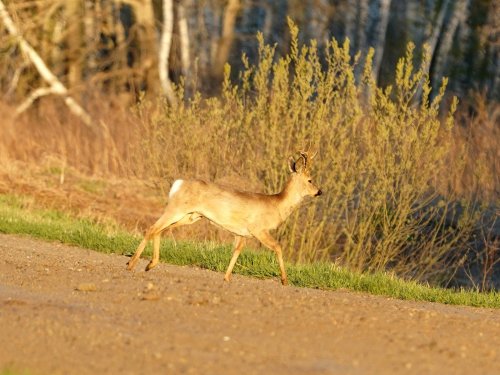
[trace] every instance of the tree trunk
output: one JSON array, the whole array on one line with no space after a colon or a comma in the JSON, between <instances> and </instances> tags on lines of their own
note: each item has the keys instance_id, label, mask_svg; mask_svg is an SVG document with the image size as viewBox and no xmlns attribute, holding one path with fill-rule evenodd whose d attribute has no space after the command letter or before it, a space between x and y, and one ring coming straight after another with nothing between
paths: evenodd
<instances>
[{"instance_id":1,"label":"tree trunk","mask_svg":"<svg viewBox=\"0 0 500 375\"><path fill-rule=\"evenodd\" d=\"M160 81L163 92L171 106L176 104L176 97L169 78L169 60L173 26L173 4L172 0L163 0L163 22L160 45L159 58L159 66L158 66Z\"/></svg>"},{"instance_id":2,"label":"tree trunk","mask_svg":"<svg viewBox=\"0 0 500 375\"><path fill-rule=\"evenodd\" d=\"M390 12L391 0L380 0L379 13L380 15L375 29L373 46L375 50L373 60L373 69L372 69L374 81L377 83L383 56L386 39L386 33L389 20Z\"/></svg>"},{"instance_id":3,"label":"tree trunk","mask_svg":"<svg viewBox=\"0 0 500 375\"><path fill-rule=\"evenodd\" d=\"M367 51L367 28L369 12L369 0L358 0L358 9L357 11L358 15L357 19L356 42L356 46L353 52L356 53L359 51Z\"/></svg>"},{"instance_id":4,"label":"tree trunk","mask_svg":"<svg viewBox=\"0 0 500 375\"><path fill-rule=\"evenodd\" d=\"M345 20L346 28L345 32L351 43L351 51L355 53L358 51L366 49L366 41L367 23L369 12L368 0L358 0L354 1L349 1L347 7L345 14Z\"/></svg>"},{"instance_id":5,"label":"tree trunk","mask_svg":"<svg viewBox=\"0 0 500 375\"><path fill-rule=\"evenodd\" d=\"M182 74L186 77L186 81L189 77L190 71L190 63L191 61L190 56L190 52L189 33L188 24L185 7L180 1L177 5L178 24L180 45L181 62L181 66Z\"/></svg>"},{"instance_id":6,"label":"tree trunk","mask_svg":"<svg viewBox=\"0 0 500 375\"><path fill-rule=\"evenodd\" d=\"M461 24L467 19L468 8L470 4L470 0L457 0L453 5L450 18L446 24L445 28L441 34L438 51L436 53L431 69L432 75L431 79L433 90L437 90L441 83L441 79L445 73L447 64L449 61L449 54L451 50L454 37L458 27Z\"/></svg>"},{"instance_id":7,"label":"tree trunk","mask_svg":"<svg viewBox=\"0 0 500 375\"><path fill-rule=\"evenodd\" d=\"M260 5L264 8L265 13L264 18L263 30L262 30L264 38L264 40L269 41L271 36L273 23L273 9L271 5L264 1L263 2L262 0Z\"/></svg>"},{"instance_id":8,"label":"tree trunk","mask_svg":"<svg viewBox=\"0 0 500 375\"><path fill-rule=\"evenodd\" d=\"M121 0L120 2L128 5L132 8L136 23L135 27L139 52L138 61L142 82L136 82L136 89L142 90L146 89L150 92L154 93L158 86L157 51L155 20L152 0Z\"/></svg>"},{"instance_id":9,"label":"tree trunk","mask_svg":"<svg viewBox=\"0 0 500 375\"><path fill-rule=\"evenodd\" d=\"M82 38L81 21L83 17L83 5L81 0L72 0L65 3L65 10L67 25L67 36L66 38L68 47L67 50L68 78L68 85L70 89L77 87L80 85L82 77L82 61L81 57L82 53Z\"/></svg>"},{"instance_id":10,"label":"tree trunk","mask_svg":"<svg viewBox=\"0 0 500 375\"><path fill-rule=\"evenodd\" d=\"M426 43L429 47L429 60L424 68L423 66L425 74L429 74L431 65L435 55L440 35L441 35L445 18L450 4L450 0L444 0L442 4L438 14L435 22L433 25L432 32L431 36L427 39ZM415 97L420 99L422 92L422 86L420 85L417 90Z\"/></svg>"},{"instance_id":11,"label":"tree trunk","mask_svg":"<svg viewBox=\"0 0 500 375\"><path fill-rule=\"evenodd\" d=\"M96 10L94 2L90 0L85 0L85 12L83 20L84 30L85 44L87 48L88 54L86 58L86 75L90 75L94 74L97 68L96 58L97 48L96 37L97 33L96 28Z\"/></svg>"},{"instance_id":12,"label":"tree trunk","mask_svg":"<svg viewBox=\"0 0 500 375\"><path fill-rule=\"evenodd\" d=\"M443 29L443 26L447 11L449 10L450 0L444 0L439 11L435 24L433 25L432 34L427 41L429 48L431 56L431 62L434 57L439 39ZM427 68L427 73L430 68L430 61Z\"/></svg>"},{"instance_id":13,"label":"tree trunk","mask_svg":"<svg viewBox=\"0 0 500 375\"><path fill-rule=\"evenodd\" d=\"M349 39L351 43L351 48L355 41L356 20L357 18L357 6L355 1L349 1L348 3L344 2L344 15L343 19L345 27L345 37Z\"/></svg>"},{"instance_id":14,"label":"tree trunk","mask_svg":"<svg viewBox=\"0 0 500 375\"><path fill-rule=\"evenodd\" d=\"M112 22L113 28L113 33L115 36L115 43L113 64L116 70L128 70L127 51L127 45L125 28L120 19L119 8L112 5L110 11L110 22ZM121 74L114 79L114 84L116 92L121 95L122 99L128 100L128 93L126 89L130 74Z\"/></svg>"},{"instance_id":15,"label":"tree trunk","mask_svg":"<svg viewBox=\"0 0 500 375\"><path fill-rule=\"evenodd\" d=\"M223 17L222 34L218 42L216 54L212 66L212 78L218 82L222 81L224 70L224 64L228 61L229 55L234 38L234 29L237 16L241 6L240 0L228 0L228 3L225 9Z\"/></svg>"},{"instance_id":16,"label":"tree trunk","mask_svg":"<svg viewBox=\"0 0 500 375\"><path fill-rule=\"evenodd\" d=\"M328 38L327 26L329 21L329 17L331 12L331 5L325 0L310 0L309 6L307 8L307 33L310 39L316 39L320 48L324 45Z\"/></svg>"}]
</instances>

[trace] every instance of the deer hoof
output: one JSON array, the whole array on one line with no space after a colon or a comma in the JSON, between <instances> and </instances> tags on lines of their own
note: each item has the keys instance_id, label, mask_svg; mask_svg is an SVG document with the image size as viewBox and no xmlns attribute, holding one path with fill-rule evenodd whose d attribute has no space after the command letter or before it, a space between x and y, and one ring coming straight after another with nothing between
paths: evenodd
<instances>
[{"instance_id":1,"label":"deer hoof","mask_svg":"<svg viewBox=\"0 0 500 375\"><path fill-rule=\"evenodd\" d=\"M289 285L288 284L288 282L286 278L284 279L282 279L281 282L283 286Z\"/></svg>"},{"instance_id":2,"label":"deer hoof","mask_svg":"<svg viewBox=\"0 0 500 375\"><path fill-rule=\"evenodd\" d=\"M151 260L150 264L149 262L145 269L145 271L148 271L155 267L157 264L152 262Z\"/></svg>"}]
</instances>

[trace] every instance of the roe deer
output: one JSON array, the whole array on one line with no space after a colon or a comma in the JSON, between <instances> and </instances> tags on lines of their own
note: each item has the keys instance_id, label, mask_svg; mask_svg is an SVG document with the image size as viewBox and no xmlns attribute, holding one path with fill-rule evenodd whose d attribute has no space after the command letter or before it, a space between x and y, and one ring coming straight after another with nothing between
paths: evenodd
<instances>
[{"instance_id":1,"label":"roe deer","mask_svg":"<svg viewBox=\"0 0 500 375\"><path fill-rule=\"evenodd\" d=\"M173 184L169 193L169 201L162 216L148 229L143 240L128 263L128 269L132 270L136 265L148 241L153 239L153 256L145 270L150 270L158 264L159 260L160 234L168 228L191 224L203 218L207 219L212 223L227 230L235 235L233 254L223 280L229 281L234 266L244 244L244 237L254 237L267 247L275 252L281 272L281 281L283 285L287 285L287 277L284 266L281 246L271 235L269 231L277 228L303 200L307 196L318 196L322 194L321 190L312 183L308 164L313 157L308 157L307 152L299 152L300 156L296 161L290 156L289 165L291 176L285 187L280 193L272 195L238 191L212 183L205 182L200 180L176 180Z\"/></svg>"}]
</instances>

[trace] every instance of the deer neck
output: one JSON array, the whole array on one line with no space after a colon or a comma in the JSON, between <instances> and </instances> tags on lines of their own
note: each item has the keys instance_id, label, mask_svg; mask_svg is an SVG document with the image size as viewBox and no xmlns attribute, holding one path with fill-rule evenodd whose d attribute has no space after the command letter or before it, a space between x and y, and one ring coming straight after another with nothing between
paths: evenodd
<instances>
[{"instance_id":1,"label":"deer neck","mask_svg":"<svg viewBox=\"0 0 500 375\"><path fill-rule=\"evenodd\" d=\"M281 219L284 221L297 207L302 201L303 197L298 190L294 188L294 184L292 180L289 180L281 193L278 194L278 204L277 204Z\"/></svg>"}]
</instances>

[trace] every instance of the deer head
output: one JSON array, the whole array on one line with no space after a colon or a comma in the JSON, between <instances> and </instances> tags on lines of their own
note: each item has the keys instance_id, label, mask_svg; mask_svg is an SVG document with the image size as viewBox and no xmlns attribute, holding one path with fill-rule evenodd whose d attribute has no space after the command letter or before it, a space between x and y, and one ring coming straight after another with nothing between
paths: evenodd
<instances>
[{"instance_id":1,"label":"deer head","mask_svg":"<svg viewBox=\"0 0 500 375\"><path fill-rule=\"evenodd\" d=\"M305 151L298 151L299 156L296 160L292 157L289 158L289 169L291 173L291 181L295 189L299 192L301 196L318 196L322 194L322 192L313 182L310 173L309 167L312 161L317 153L315 153L311 156L309 156L309 153Z\"/></svg>"}]
</instances>

